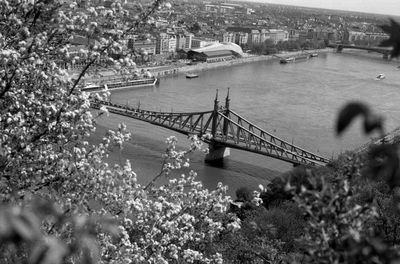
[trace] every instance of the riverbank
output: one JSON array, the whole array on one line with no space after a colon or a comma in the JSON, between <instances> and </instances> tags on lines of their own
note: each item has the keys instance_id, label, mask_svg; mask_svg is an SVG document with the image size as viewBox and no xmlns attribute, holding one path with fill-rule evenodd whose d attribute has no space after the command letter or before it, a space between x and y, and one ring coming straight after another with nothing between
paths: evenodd
<instances>
[{"instance_id":1,"label":"riverbank","mask_svg":"<svg viewBox=\"0 0 400 264\"><path fill-rule=\"evenodd\" d=\"M398 143L400 140L400 127L398 127L385 135L384 137L373 138L368 142L359 147L354 149L354 152L359 153L361 153L367 151L371 146L375 146L383 143L384 142L388 144L398 144Z\"/></svg>"},{"instance_id":2,"label":"riverbank","mask_svg":"<svg viewBox=\"0 0 400 264\"><path fill-rule=\"evenodd\" d=\"M243 57L225 61L215 62L210 63L204 62L198 62L198 63L189 65L189 60L187 63L183 62L177 62L172 64L153 67L142 67L136 68L140 71L145 72L149 71L152 75L158 78L166 77L180 74L184 74L192 72L206 71L218 68L229 67L233 66L261 61L276 60L286 57L295 56L302 53L323 53L332 52L335 50L331 48L327 48L323 49L302 51L284 52L278 54L268 55L257 55L247 54ZM103 69L105 70L100 70L96 77L97 79L101 78L105 80L108 80L116 77L116 73L111 70ZM80 72L76 70L71 71L74 75L78 75ZM92 77L87 77L87 81L91 82Z\"/></svg>"},{"instance_id":3,"label":"riverbank","mask_svg":"<svg viewBox=\"0 0 400 264\"><path fill-rule=\"evenodd\" d=\"M183 64L179 64L159 67L151 68L145 68L148 70L155 76L159 78L174 75L181 74L185 74L190 72L194 72L205 71L217 68L226 67L243 64L261 61L278 60L283 57L294 56L303 53L303 51L296 51L292 52L288 52L271 55L248 55L244 57L231 60L211 63L203 62L192 65ZM334 51L330 48L324 48L326 49L312 50L307 50L306 53L324 53Z\"/></svg>"}]
</instances>

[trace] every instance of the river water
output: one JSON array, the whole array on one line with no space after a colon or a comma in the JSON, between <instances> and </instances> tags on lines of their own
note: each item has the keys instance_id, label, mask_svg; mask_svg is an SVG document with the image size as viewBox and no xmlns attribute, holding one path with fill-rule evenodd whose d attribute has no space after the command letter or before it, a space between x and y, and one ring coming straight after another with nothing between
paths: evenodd
<instances>
[{"instance_id":1,"label":"river water","mask_svg":"<svg viewBox=\"0 0 400 264\"><path fill-rule=\"evenodd\" d=\"M182 75L162 79L159 86L117 91L113 92L111 98L113 102L135 106L140 105L141 109L182 112L211 110L217 88L223 105L228 86L230 89L231 109L260 127L282 138L308 150L330 158L368 142L370 139L362 134L361 120L356 120L341 138L335 137L334 128L338 111L347 101L358 100L367 103L378 113L384 115L386 131L390 131L400 126L400 71L396 68L400 64L398 60L386 61L379 55L361 51L352 53L345 50L342 54L332 53L322 53L317 57L306 61L289 64L280 64L277 60L263 61L200 72L197 79L187 79ZM229 192L232 196L236 189L242 186L255 187L261 184L267 184L269 180L292 168L290 164L264 156L231 149L231 155L219 166L212 166L204 163L204 154L198 153L191 155L191 168L198 173L198 178L208 188L213 189L219 181L229 186ZM144 184L148 182L159 172L161 164L161 155L165 147L164 139L171 135L178 136L180 148L187 146L188 142L185 137L168 130L142 122L113 115L98 119L99 133L103 133L106 127L114 127L120 122L124 122L132 133L132 139L120 153L114 153L112 162L122 162L126 159L130 160L140 182ZM384 73L387 78L379 81L374 80L379 73ZM178 170L179 174L188 172Z\"/></svg>"}]
</instances>

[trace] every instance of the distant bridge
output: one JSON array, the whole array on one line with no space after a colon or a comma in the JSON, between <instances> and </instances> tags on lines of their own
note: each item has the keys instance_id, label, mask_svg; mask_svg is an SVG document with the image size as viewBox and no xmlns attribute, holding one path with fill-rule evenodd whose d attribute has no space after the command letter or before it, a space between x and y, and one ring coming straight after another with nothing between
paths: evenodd
<instances>
[{"instance_id":1,"label":"distant bridge","mask_svg":"<svg viewBox=\"0 0 400 264\"><path fill-rule=\"evenodd\" d=\"M229 90L225 102L225 107L219 106L218 95L218 90L214 103L214 109L209 111L184 113L161 112L149 111L104 101L92 101L92 107L98 109L103 105L112 113L140 120L178 132L187 135L197 135L200 137L210 133L210 138L205 137L204 141L209 144L209 153L206 157L206 161L217 160L229 155L226 151L230 148L238 149L260 154L291 163L294 165L324 165L330 161L323 157L303 149L279 138L271 134L245 119L229 108Z\"/></svg>"},{"instance_id":2,"label":"distant bridge","mask_svg":"<svg viewBox=\"0 0 400 264\"><path fill-rule=\"evenodd\" d=\"M353 49L366 50L370 52L375 52L383 54L383 58L385 59L389 59L391 58L390 55L392 51L392 48L388 47L384 47L368 46L361 46L346 44L331 44L327 47L335 48L338 53L339 51L339 53L344 49Z\"/></svg>"}]
</instances>

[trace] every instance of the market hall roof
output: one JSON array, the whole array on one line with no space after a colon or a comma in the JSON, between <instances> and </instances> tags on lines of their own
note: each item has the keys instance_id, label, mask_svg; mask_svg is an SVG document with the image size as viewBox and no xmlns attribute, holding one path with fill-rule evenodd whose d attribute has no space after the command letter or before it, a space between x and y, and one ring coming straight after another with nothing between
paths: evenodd
<instances>
[{"instance_id":1,"label":"market hall roof","mask_svg":"<svg viewBox=\"0 0 400 264\"><path fill-rule=\"evenodd\" d=\"M231 51L236 54L240 56L243 56L243 52L242 48L238 45L234 43L230 42L224 42L220 43L214 43L204 47L193 49L191 49L192 52L203 53L203 52L216 51Z\"/></svg>"},{"instance_id":2,"label":"market hall roof","mask_svg":"<svg viewBox=\"0 0 400 264\"><path fill-rule=\"evenodd\" d=\"M230 50L215 50L211 51L203 51L202 53L206 55L209 58L225 56L229 56L233 55L233 52Z\"/></svg>"}]
</instances>

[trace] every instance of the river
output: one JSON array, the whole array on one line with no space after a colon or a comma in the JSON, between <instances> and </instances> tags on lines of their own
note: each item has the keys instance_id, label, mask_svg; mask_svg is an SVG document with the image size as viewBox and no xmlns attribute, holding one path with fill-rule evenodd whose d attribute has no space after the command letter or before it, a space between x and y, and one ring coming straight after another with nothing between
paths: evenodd
<instances>
[{"instance_id":1,"label":"river","mask_svg":"<svg viewBox=\"0 0 400 264\"><path fill-rule=\"evenodd\" d=\"M335 135L334 128L338 110L350 100L359 100L368 104L378 113L384 115L386 131L391 131L400 125L400 92L400 71L396 68L400 62L396 60L386 61L379 55L362 51L351 52L346 50L342 53L322 53L317 57L306 61L287 64L280 64L277 60L263 61L199 72L199 79L186 79L184 75L163 78L159 86L117 91L113 92L111 98L113 102L135 106L140 105L141 109L182 112L211 110L217 88L222 105L228 88L230 87L231 109L260 127L282 138L308 150L330 158L368 142L369 138L362 134L360 118L340 138ZM271 179L292 168L290 164L264 156L231 149L231 155L218 167L204 164L204 154L199 152L191 156L191 168L198 173L198 178L208 188L212 189L220 182L229 185L229 195L234 195L235 190L241 186L256 187L260 184L266 185ZM161 155L165 147L165 138L171 135L178 136L180 148L187 146L188 142L185 137L168 130L142 122L114 115L98 118L98 133L103 133L107 127L116 127L119 122L124 122L132 133L132 139L121 152L113 155L112 162L123 162L126 158L130 160L140 182L144 184L148 182L159 172L161 164ZM373 78L383 72L387 78L376 82ZM186 173L178 170L177 174Z\"/></svg>"}]
</instances>

